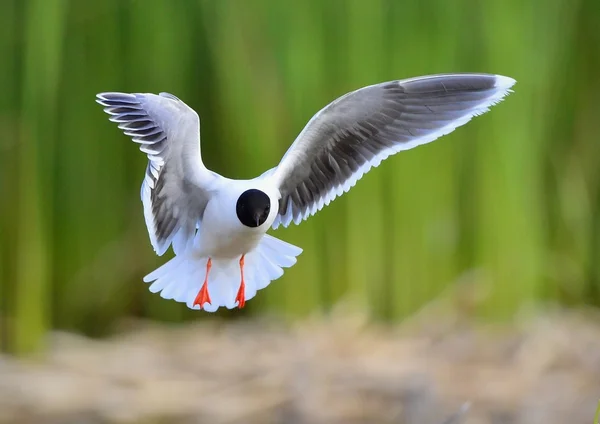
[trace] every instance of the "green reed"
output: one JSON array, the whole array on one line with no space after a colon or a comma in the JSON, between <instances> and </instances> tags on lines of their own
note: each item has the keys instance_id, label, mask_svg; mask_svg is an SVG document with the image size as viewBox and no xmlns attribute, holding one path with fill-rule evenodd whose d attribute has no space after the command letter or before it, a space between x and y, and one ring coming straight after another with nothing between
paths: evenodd
<instances>
[{"instance_id":1,"label":"green reed","mask_svg":"<svg viewBox=\"0 0 600 424\"><path fill-rule=\"evenodd\" d=\"M515 93L492 111L434 143L392 157L368 174L347 194L301 225L272 233L305 249L297 264L250 302L245 311L219 312L215 318L271 313L291 319L329 308L348 299L378 319L402 319L477 269L476 284L490 293L477 311L483 316L507 317L531 301L558 300L573 304L600 302L600 160L598 155L600 71L599 35L600 5L594 0L505 1L484 3L476 1L309 0L301 2L223 0L219 1L113 0L93 3L70 0L0 0L1 95L0 100L0 188L3 201L0 213L0 326L7 348L18 353L38 350L48 328L67 328L98 335L109 331L121 317L135 315L170 321L213 318L150 294L140 278L173 255L154 256L143 221L139 190L145 166L145 156L111 124L93 99L98 91L172 92L190 104L201 116L203 158L208 167L233 178L250 178L275 165L312 115L336 97L367 84L431 73L481 71L516 77Z\"/></svg>"}]
</instances>

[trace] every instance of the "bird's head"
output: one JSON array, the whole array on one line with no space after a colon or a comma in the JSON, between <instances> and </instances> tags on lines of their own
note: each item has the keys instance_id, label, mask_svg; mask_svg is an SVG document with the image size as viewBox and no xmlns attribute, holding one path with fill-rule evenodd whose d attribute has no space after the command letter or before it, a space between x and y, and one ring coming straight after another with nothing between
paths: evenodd
<instances>
[{"instance_id":1,"label":"bird's head","mask_svg":"<svg viewBox=\"0 0 600 424\"><path fill-rule=\"evenodd\" d=\"M250 189L243 192L237 200L236 209L237 216L240 222L247 227L254 228L261 226L268 219L271 208L271 200L269 196L261 190L255 189Z\"/></svg>"}]
</instances>

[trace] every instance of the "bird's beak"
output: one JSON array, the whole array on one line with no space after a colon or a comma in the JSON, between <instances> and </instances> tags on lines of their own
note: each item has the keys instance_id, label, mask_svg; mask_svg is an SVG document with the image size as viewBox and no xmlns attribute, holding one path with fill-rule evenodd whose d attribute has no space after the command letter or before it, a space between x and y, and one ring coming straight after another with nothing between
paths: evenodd
<instances>
[{"instance_id":1,"label":"bird's beak","mask_svg":"<svg viewBox=\"0 0 600 424\"><path fill-rule=\"evenodd\" d=\"M261 215L260 214L256 214L255 216L255 220L257 227L260 226L260 219Z\"/></svg>"}]
</instances>

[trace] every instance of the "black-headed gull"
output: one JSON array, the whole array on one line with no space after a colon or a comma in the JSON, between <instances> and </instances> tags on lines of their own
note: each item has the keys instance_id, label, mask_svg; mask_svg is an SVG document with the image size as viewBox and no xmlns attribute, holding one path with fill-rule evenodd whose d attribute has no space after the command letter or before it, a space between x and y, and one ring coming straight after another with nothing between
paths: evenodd
<instances>
[{"instance_id":1,"label":"black-headed gull","mask_svg":"<svg viewBox=\"0 0 600 424\"><path fill-rule=\"evenodd\" d=\"M176 256L144 278L153 293L159 292L163 298L186 303L189 308L214 312L220 307L241 307L258 292L283 274L283 268L293 266L302 249L266 234L269 228L286 227L292 222L298 224L350 189L365 173L392 154L430 142L465 124L473 117L484 113L510 93L515 80L504 76L474 73L433 75L381 83L361 88L336 99L313 116L276 167L251 180L233 180L208 170L202 162L200 146L200 121L197 113L177 97L167 93L151 94L106 92L97 95L97 101L125 133L137 143L149 159L141 189L144 215L152 246L160 257L171 244Z\"/></svg>"}]
</instances>

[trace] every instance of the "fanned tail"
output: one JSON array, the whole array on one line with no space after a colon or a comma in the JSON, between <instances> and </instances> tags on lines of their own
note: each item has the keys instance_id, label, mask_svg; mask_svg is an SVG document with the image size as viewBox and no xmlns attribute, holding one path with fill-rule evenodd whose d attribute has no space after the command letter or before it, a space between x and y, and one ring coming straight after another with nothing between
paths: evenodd
<instances>
[{"instance_id":1,"label":"fanned tail","mask_svg":"<svg viewBox=\"0 0 600 424\"><path fill-rule=\"evenodd\" d=\"M202 308L198 305L193 305L196 297L205 279L208 257L199 258L194 256L192 250L186 250L173 258L157 269L143 278L144 282L151 282L149 289L152 293L159 293L165 299L172 299L178 302L185 303L191 309L202 309L208 312L216 312L220 306L230 309L238 306L236 299L241 280L239 258L231 259L211 258L211 267L208 278L208 290L211 300L211 304L205 303ZM244 256L245 301L252 299L258 291L266 287L273 281L282 276L284 272L283 268L289 268L295 264L302 249L267 234L262 239L256 248Z\"/></svg>"}]
</instances>

